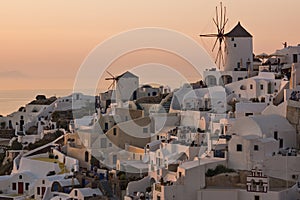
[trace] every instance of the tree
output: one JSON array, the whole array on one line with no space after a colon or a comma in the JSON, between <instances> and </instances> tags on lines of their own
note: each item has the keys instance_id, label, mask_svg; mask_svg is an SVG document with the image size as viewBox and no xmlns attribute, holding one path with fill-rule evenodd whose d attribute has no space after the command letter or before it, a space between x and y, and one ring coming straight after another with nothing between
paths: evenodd
<instances>
[{"instance_id":1,"label":"tree","mask_svg":"<svg viewBox=\"0 0 300 200\"><path fill-rule=\"evenodd\" d=\"M46 96L44 95L37 95L36 98L36 100L46 100Z\"/></svg>"},{"instance_id":2,"label":"tree","mask_svg":"<svg viewBox=\"0 0 300 200\"><path fill-rule=\"evenodd\" d=\"M23 146L23 145L16 140L15 139L12 143L11 148L13 150L22 150Z\"/></svg>"},{"instance_id":3,"label":"tree","mask_svg":"<svg viewBox=\"0 0 300 200\"><path fill-rule=\"evenodd\" d=\"M223 165L219 165L214 169L208 169L206 173L207 178L208 177L211 177L219 174L226 173L230 173L235 172L235 170L228 168Z\"/></svg>"}]
</instances>

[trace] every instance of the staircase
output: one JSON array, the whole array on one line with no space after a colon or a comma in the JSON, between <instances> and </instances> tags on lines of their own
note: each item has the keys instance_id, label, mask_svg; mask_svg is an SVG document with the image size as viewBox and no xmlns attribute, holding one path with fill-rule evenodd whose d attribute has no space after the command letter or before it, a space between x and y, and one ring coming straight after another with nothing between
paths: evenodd
<instances>
[{"instance_id":1,"label":"staircase","mask_svg":"<svg viewBox=\"0 0 300 200\"><path fill-rule=\"evenodd\" d=\"M100 186L101 190L104 194L105 195L109 197L113 197L113 193L112 189L109 184L107 180L101 180L100 182Z\"/></svg>"},{"instance_id":2,"label":"staircase","mask_svg":"<svg viewBox=\"0 0 300 200\"><path fill-rule=\"evenodd\" d=\"M164 109L160 109L159 113L160 111L160 113L164 112L169 113L169 111L170 109L173 96L173 93L168 94L162 101L161 100L160 106L161 104Z\"/></svg>"},{"instance_id":3,"label":"staircase","mask_svg":"<svg viewBox=\"0 0 300 200\"><path fill-rule=\"evenodd\" d=\"M273 104L277 106L284 101L284 90L289 88L289 82L286 82L285 85L283 85L280 89L278 93L273 99Z\"/></svg>"}]
</instances>

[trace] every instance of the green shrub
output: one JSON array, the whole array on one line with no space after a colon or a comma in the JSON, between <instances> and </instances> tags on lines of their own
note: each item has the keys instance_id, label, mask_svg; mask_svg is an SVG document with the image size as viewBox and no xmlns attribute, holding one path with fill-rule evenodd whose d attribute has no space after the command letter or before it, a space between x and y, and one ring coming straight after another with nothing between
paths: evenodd
<instances>
[{"instance_id":1,"label":"green shrub","mask_svg":"<svg viewBox=\"0 0 300 200\"><path fill-rule=\"evenodd\" d=\"M119 178L121 180L126 180L126 175L125 174L121 174Z\"/></svg>"},{"instance_id":2,"label":"green shrub","mask_svg":"<svg viewBox=\"0 0 300 200\"><path fill-rule=\"evenodd\" d=\"M208 177L212 177L216 175L224 173L228 173L235 172L235 170L228 168L223 165L218 165L214 170L212 169L208 169L205 175Z\"/></svg>"},{"instance_id":3,"label":"green shrub","mask_svg":"<svg viewBox=\"0 0 300 200\"><path fill-rule=\"evenodd\" d=\"M10 161L0 167L0 175L7 175L11 173L13 166L13 162Z\"/></svg>"}]
</instances>

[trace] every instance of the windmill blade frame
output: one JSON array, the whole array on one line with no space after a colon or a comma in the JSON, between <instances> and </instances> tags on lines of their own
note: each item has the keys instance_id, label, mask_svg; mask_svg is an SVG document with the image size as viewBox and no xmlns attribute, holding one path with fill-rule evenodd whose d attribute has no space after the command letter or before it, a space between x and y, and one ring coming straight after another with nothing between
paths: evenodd
<instances>
[{"instance_id":1,"label":"windmill blade frame","mask_svg":"<svg viewBox=\"0 0 300 200\"><path fill-rule=\"evenodd\" d=\"M112 87L113 90L115 87L115 83L116 85L117 78L108 71L105 71L112 77L108 78L105 78L105 80L113 80L113 81L108 88L109 91Z\"/></svg>"},{"instance_id":2,"label":"windmill blade frame","mask_svg":"<svg viewBox=\"0 0 300 200\"><path fill-rule=\"evenodd\" d=\"M115 79L110 85L108 88L109 91L110 89L115 87Z\"/></svg>"},{"instance_id":3,"label":"windmill blade frame","mask_svg":"<svg viewBox=\"0 0 300 200\"><path fill-rule=\"evenodd\" d=\"M214 52L216 48L217 43L219 40L219 47L215 58L215 62L217 65L219 69L225 64L224 59L224 53L222 52L225 52L227 48L225 42L224 43L225 37L225 27L228 21L228 18L226 17L227 11L225 5L223 11L223 5L221 1L220 4L220 9L219 11L218 6L216 6L215 13L215 18L213 18L213 21L217 29L217 33L213 34L214 33L208 34L200 34L200 37L214 37L217 39L216 40L213 45L212 52Z\"/></svg>"},{"instance_id":4,"label":"windmill blade frame","mask_svg":"<svg viewBox=\"0 0 300 200\"><path fill-rule=\"evenodd\" d=\"M202 34L198 36L203 37L215 37L219 35L217 34L203 34L202 36Z\"/></svg>"},{"instance_id":5,"label":"windmill blade frame","mask_svg":"<svg viewBox=\"0 0 300 200\"><path fill-rule=\"evenodd\" d=\"M115 76L110 73L110 72L106 70L106 71L111 77L115 79Z\"/></svg>"},{"instance_id":6,"label":"windmill blade frame","mask_svg":"<svg viewBox=\"0 0 300 200\"><path fill-rule=\"evenodd\" d=\"M218 39L217 37L213 46L212 51L214 51L214 49L218 41Z\"/></svg>"}]
</instances>

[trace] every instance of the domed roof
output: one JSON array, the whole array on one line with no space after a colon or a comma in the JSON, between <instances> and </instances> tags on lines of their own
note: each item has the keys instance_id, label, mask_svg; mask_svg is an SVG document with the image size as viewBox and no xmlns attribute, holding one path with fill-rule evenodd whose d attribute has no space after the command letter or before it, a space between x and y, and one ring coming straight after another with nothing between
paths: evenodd
<instances>
[{"instance_id":1,"label":"domed roof","mask_svg":"<svg viewBox=\"0 0 300 200\"><path fill-rule=\"evenodd\" d=\"M294 132L295 130L293 126L289 123L287 119L281 116L272 114L273 115L257 115L255 116L238 118L233 124L231 128L229 129L229 133L236 133L236 134L241 136L252 135L256 135L260 137L266 138L269 137L273 137L273 133L274 131L285 132Z\"/></svg>"}]
</instances>

